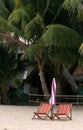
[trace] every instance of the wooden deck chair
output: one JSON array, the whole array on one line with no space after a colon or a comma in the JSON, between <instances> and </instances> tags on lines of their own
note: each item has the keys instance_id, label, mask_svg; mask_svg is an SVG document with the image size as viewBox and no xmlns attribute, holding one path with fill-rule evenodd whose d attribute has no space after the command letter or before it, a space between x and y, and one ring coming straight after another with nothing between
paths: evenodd
<instances>
[{"instance_id":1,"label":"wooden deck chair","mask_svg":"<svg viewBox=\"0 0 83 130\"><path fill-rule=\"evenodd\" d=\"M53 120L56 116L58 120L59 119L71 120L72 118L72 104L68 103L69 104L59 104L57 111L54 113L53 114Z\"/></svg>"},{"instance_id":2,"label":"wooden deck chair","mask_svg":"<svg viewBox=\"0 0 83 130\"><path fill-rule=\"evenodd\" d=\"M33 113L35 114L34 115L32 119L47 119L47 118L51 119L50 115L49 117L50 110L51 112L52 105L48 103L41 103L37 111Z\"/></svg>"}]
</instances>

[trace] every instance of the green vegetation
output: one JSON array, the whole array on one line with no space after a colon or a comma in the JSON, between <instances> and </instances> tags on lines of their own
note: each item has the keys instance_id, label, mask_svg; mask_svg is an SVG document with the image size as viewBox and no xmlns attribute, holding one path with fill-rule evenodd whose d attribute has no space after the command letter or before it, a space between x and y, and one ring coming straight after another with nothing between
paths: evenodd
<instances>
[{"instance_id":1,"label":"green vegetation","mask_svg":"<svg viewBox=\"0 0 83 130\"><path fill-rule=\"evenodd\" d=\"M26 42L30 43L26 46L26 49L22 57L22 59L28 57L34 61L38 67L42 89L44 94L49 94L46 83L45 79L44 70L44 65L48 63L49 64L54 68L54 75L58 76L57 77L56 79L60 87L60 76L63 69L63 64L69 71L69 68L75 68L75 65L78 65L80 57L78 50L83 40L83 31L82 27L83 23L83 15L82 11L81 6L83 6L81 1L77 0L48 0L41 0L43 1L37 0L32 2L31 0L11 0L13 1L7 0L8 1L1 0L0 5L1 3L0 20L0 29L3 33L3 34L0 38L3 43L4 39L8 42L9 42L8 36L12 37L11 36L11 32L13 32L13 36L14 40L13 42L11 38L11 43L15 43L16 41L15 39L19 39L19 37L23 37L25 44ZM18 45L20 45L20 41L18 40L17 40ZM60 94L59 91L58 94ZM6 33L7 35L4 34Z\"/></svg>"}]
</instances>

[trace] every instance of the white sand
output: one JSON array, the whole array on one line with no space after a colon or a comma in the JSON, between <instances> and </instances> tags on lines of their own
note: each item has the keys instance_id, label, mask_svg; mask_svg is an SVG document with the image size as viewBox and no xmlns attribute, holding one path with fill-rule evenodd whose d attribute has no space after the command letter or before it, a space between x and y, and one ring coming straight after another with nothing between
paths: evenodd
<instances>
[{"instance_id":1,"label":"white sand","mask_svg":"<svg viewBox=\"0 0 83 130\"><path fill-rule=\"evenodd\" d=\"M76 106L73 106L72 115L72 120L70 121L65 121L53 120L55 121L47 120L38 120L36 119L32 120L33 114L34 116L33 112L37 110L38 107L36 106L8 106L0 105L0 130L83 130L83 106L77 108Z\"/></svg>"}]
</instances>

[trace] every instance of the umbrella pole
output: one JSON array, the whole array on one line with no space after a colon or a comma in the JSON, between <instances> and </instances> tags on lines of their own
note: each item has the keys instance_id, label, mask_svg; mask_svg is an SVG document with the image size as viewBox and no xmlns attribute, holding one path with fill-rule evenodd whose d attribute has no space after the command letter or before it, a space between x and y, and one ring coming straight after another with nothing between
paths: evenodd
<instances>
[{"instance_id":1,"label":"umbrella pole","mask_svg":"<svg viewBox=\"0 0 83 130\"><path fill-rule=\"evenodd\" d=\"M52 105L51 112L51 119L53 119L53 111L54 105Z\"/></svg>"}]
</instances>

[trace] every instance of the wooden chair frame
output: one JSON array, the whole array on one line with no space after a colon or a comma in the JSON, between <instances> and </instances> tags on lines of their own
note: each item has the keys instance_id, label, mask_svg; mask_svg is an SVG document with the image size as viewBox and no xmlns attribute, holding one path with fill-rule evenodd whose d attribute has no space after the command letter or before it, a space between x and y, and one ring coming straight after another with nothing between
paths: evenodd
<instances>
[{"instance_id":1,"label":"wooden chair frame","mask_svg":"<svg viewBox=\"0 0 83 130\"><path fill-rule=\"evenodd\" d=\"M58 118L56 119L63 120L72 120L72 104L70 103L66 103L68 104L59 104L57 111L53 113L53 118L54 120L56 116Z\"/></svg>"},{"instance_id":2,"label":"wooden chair frame","mask_svg":"<svg viewBox=\"0 0 83 130\"><path fill-rule=\"evenodd\" d=\"M48 118L48 119L52 119L51 118L49 115L50 112L52 108L52 105L48 103L41 103L37 111L33 113L35 114L34 115L32 119L44 119L44 120Z\"/></svg>"}]
</instances>

